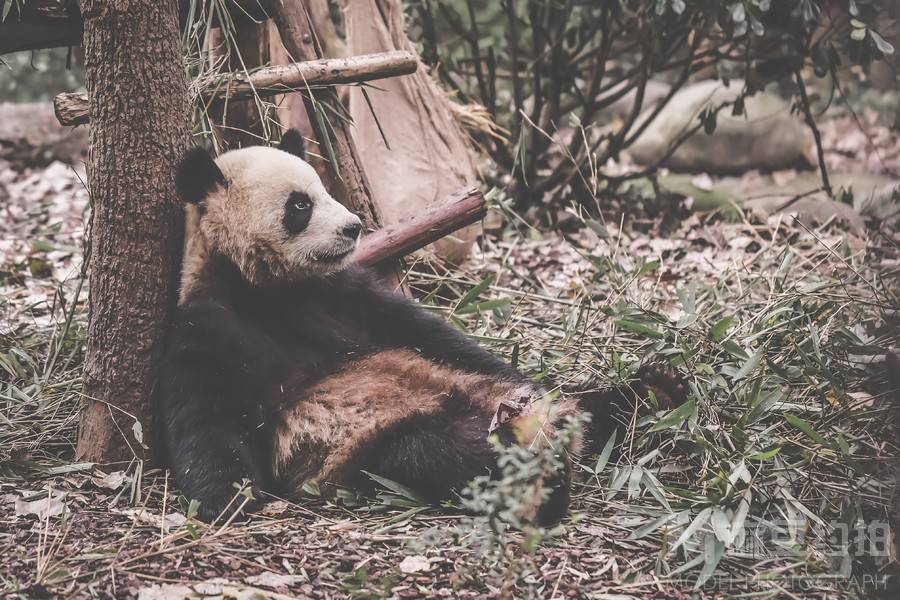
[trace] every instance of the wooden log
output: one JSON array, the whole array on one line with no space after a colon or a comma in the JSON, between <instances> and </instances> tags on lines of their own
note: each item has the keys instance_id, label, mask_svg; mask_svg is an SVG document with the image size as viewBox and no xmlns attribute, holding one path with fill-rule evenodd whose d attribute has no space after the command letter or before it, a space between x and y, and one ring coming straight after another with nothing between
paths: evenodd
<instances>
[{"instance_id":1,"label":"wooden log","mask_svg":"<svg viewBox=\"0 0 900 600\"><path fill-rule=\"evenodd\" d=\"M196 93L206 98L221 97L236 99L253 97L254 91L262 96L270 96L309 87L363 82L412 73L416 70L418 64L416 58L412 53L403 50L345 58L309 60L290 64L262 68L249 74L233 73L198 78L192 87ZM54 99L54 109L61 125L80 125L88 122L88 99L86 93L59 93Z\"/></svg>"},{"instance_id":2,"label":"wooden log","mask_svg":"<svg viewBox=\"0 0 900 600\"><path fill-rule=\"evenodd\" d=\"M431 207L425 212L401 221L394 225L377 230L363 237L354 257L356 263L367 266L373 266L389 261L393 261L438 240L452 232L478 221L486 215L486 205L482 192L475 188L467 188L454 193L445 201Z\"/></svg>"},{"instance_id":3,"label":"wooden log","mask_svg":"<svg viewBox=\"0 0 900 600\"><path fill-rule=\"evenodd\" d=\"M343 58L319 59L262 68L248 75L241 73L208 76L199 80L200 93L206 97L226 95L230 98L251 97L255 92L261 95L271 95L306 89L305 86L333 85L357 83L414 73L418 67L415 55L406 51L391 51Z\"/></svg>"}]
</instances>

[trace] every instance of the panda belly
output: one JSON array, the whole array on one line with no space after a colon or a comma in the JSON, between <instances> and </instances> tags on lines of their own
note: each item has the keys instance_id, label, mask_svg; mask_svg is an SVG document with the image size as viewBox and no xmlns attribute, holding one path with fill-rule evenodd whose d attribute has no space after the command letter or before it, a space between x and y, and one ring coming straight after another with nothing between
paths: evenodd
<instances>
[{"instance_id":1,"label":"panda belly","mask_svg":"<svg viewBox=\"0 0 900 600\"><path fill-rule=\"evenodd\" d=\"M539 429L547 433L564 413L571 412L575 406L559 401L539 414L537 399L543 395L540 389L528 382L465 372L432 362L409 350L388 350L348 363L339 371L307 387L284 391L295 399L279 410L273 445L273 472L279 485L287 494L298 493L304 481L315 481L326 494L337 486L355 488L363 484L360 470L371 470L410 486L425 496L443 497L432 488L444 487L445 481L430 481L436 475L441 475L454 486L486 471L494 462L494 450L488 440L490 426L501 403L525 407L517 419L540 420ZM534 432L519 442L531 443L538 436Z\"/></svg>"}]
</instances>

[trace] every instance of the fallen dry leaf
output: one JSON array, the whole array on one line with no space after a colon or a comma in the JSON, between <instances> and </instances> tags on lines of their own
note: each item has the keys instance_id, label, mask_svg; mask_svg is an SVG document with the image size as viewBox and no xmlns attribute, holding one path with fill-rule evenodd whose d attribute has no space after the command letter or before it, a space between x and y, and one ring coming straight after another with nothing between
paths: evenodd
<instances>
[{"instance_id":1,"label":"fallen dry leaf","mask_svg":"<svg viewBox=\"0 0 900 600\"><path fill-rule=\"evenodd\" d=\"M245 583L256 586L261 586L274 589L286 588L297 583L303 582L305 578L298 575L281 574L267 571L257 575L248 576L243 579Z\"/></svg>"},{"instance_id":2,"label":"fallen dry leaf","mask_svg":"<svg viewBox=\"0 0 900 600\"><path fill-rule=\"evenodd\" d=\"M187 520L185 516L176 512L170 512L166 514L164 518L159 514L153 513L143 508L135 508L133 509L124 509L118 512L132 517L136 523L140 523L152 526L156 528L162 528L163 532L168 532L172 528L177 528L184 524Z\"/></svg>"},{"instance_id":3,"label":"fallen dry leaf","mask_svg":"<svg viewBox=\"0 0 900 600\"><path fill-rule=\"evenodd\" d=\"M99 472L97 476L91 478L92 482L99 487L112 490L118 490L127 479L128 479L124 471L117 471L107 474Z\"/></svg>"},{"instance_id":4,"label":"fallen dry leaf","mask_svg":"<svg viewBox=\"0 0 900 600\"><path fill-rule=\"evenodd\" d=\"M227 598L235 600L258 600L262 599L281 600L288 600L293 597L217 578L202 582L155 585L139 589L137 593L138 600L189 600L205 598Z\"/></svg>"},{"instance_id":5,"label":"fallen dry leaf","mask_svg":"<svg viewBox=\"0 0 900 600\"><path fill-rule=\"evenodd\" d=\"M66 504L60 499L65 496L48 497L32 501L26 501L21 498L17 498L15 502L15 512L17 516L36 516L41 519L45 519L51 517L60 515L66 511Z\"/></svg>"},{"instance_id":6,"label":"fallen dry leaf","mask_svg":"<svg viewBox=\"0 0 900 600\"><path fill-rule=\"evenodd\" d=\"M419 555L405 557L400 563L399 566L400 571L405 574L410 574L424 572L428 572L431 568L431 561L426 557Z\"/></svg>"}]
</instances>

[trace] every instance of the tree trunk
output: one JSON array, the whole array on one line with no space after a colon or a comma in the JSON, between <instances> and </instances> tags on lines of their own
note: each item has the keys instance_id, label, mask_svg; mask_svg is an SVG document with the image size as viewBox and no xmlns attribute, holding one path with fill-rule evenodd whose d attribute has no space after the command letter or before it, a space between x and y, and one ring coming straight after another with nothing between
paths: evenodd
<instances>
[{"instance_id":1,"label":"tree trunk","mask_svg":"<svg viewBox=\"0 0 900 600\"><path fill-rule=\"evenodd\" d=\"M418 213L443 200L460 187L473 185L477 180L477 167L474 153L454 114L458 108L429 73L426 65L422 64L412 76L381 81L364 96L360 87L350 89L350 111L354 124L354 139L365 170L379 175L372 179L372 192L381 212L385 225L394 224L413 213ZM401 0L342 0L349 50L353 54L404 50L416 54L416 47L406 34L404 26L404 8ZM459 261L466 257L480 229L475 226L466 228L435 244L435 250L450 261Z\"/></svg>"},{"instance_id":2,"label":"tree trunk","mask_svg":"<svg viewBox=\"0 0 900 600\"><path fill-rule=\"evenodd\" d=\"M321 152L326 159L327 171L325 181L327 188L336 199L360 217L367 231L378 229L383 223L380 209L374 198L371 185L366 175L359 155L350 132L350 124L343 114L328 114L331 109L336 113L345 110L333 88L319 88L303 94L305 109ZM305 61L323 58L323 51L318 41L312 20L304 2L299 1L291 4L274 2L272 17L277 28L284 48L292 61ZM377 270L385 285L409 296L409 290L402 275L402 264L393 265L381 264Z\"/></svg>"},{"instance_id":3,"label":"tree trunk","mask_svg":"<svg viewBox=\"0 0 900 600\"><path fill-rule=\"evenodd\" d=\"M360 158L350 133L350 126L345 120L334 114L329 114L329 109L320 105L327 104L336 112L342 109L334 89L313 89L311 97L304 93L304 101L310 122L320 146L320 151L327 160L327 144L331 145L334 160L328 160L329 177L326 183L329 190L336 199L358 215L368 230L377 229L381 223L381 214L374 200L370 184L363 170ZM294 3L274 3L272 17L278 29L282 42L292 61L304 61L317 59L323 56L305 4L299 1ZM320 111L320 118L316 117L316 110Z\"/></svg>"},{"instance_id":4,"label":"tree trunk","mask_svg":"<svg viewBox=\"0 0 900 600\"><path fill-rule=\"evenodd\" d=\"M150 400L168 319L175 304L180 263L183 214L174 189L174 164L187 147L190 119L175 0L81 0L81 10L85 23L86 84L90 98L90 188L93 205L90 241L90 316L84 378L85 397L76 450L77 459L103 462L145 456L141 440L150 440L151 414Z\"/></svg>"}]
</instances>

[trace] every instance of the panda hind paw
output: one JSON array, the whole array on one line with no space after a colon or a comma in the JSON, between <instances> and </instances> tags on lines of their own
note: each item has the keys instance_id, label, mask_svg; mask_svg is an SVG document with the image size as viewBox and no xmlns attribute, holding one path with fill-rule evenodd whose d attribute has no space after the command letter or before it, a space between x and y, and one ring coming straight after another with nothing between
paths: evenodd
<instances>
[{"instance_id":1,"label":"panda hind paw","mask_svg":"<svg viewBox=\"0 0 900 600\"><path fill-rule=\"evenodd\" d=\"M688 389L687 382L678 374L676 370L667 364L661 363L655 363L642 366L636 375L646 391L652 391L657 400L660 410L670 410L679 406L687 400L687 393Z\"/></svg>"}]
</instances>

